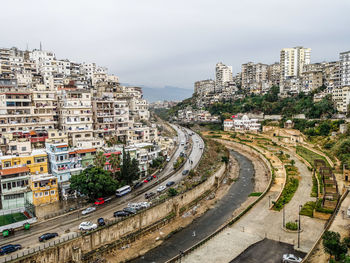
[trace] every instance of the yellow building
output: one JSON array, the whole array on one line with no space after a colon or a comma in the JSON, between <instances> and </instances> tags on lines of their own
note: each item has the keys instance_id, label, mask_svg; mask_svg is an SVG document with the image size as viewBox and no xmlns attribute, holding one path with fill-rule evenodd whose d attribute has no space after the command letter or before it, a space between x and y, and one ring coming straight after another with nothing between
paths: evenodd
<instances>
[{"instance_id":1,"label":"yellow building","mask_svg":"<svg viewBox=\"0 0 350 263\"><path fill-rule=\"evenodd\" d=\"M12 155L0 156L0 169L18 167L27 166L29 169L31 174L43 174L48 172L48 166L47 153L43 150L33 150L31 154L29 155Z\"/></svg>"},{"instance_id":2,"label":"yellow building","mask_svg":"<svg viewBox=\"0 0 350 263\"><path fill-rule=\"evenodd\" d=\"M36 175L32 175L31 186L32 191L33 195L33 204L36 206L40 205L53 203L59 200L58 186L57 179L56 177L48 174L40 174Z\"/></svg>"}]
</instances>

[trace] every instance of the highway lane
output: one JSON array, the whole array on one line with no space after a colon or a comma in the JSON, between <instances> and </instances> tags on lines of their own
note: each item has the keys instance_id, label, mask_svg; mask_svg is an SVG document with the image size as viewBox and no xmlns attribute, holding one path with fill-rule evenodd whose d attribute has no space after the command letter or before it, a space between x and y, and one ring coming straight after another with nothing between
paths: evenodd
<instances>
[{"instance_id":1,"label":"highway lane","mask_svg":"<svg viewBox=\"0 0 350 263\"><path fill-rule=\"evenodd\" d=\"M75 232L80 232L78 229L78 225L83 221L91 221L95 223L98 218L102 217L106 219L114 219L113 212L124 208L127 203L145 201L144 194L137 195L143 188L149 184L154 183L161 178L173 171L173 163L179 155L181 151L184 151L183 146L180 145L173 156L171 160L160 174L158 178L146 184L142 188L123 197L116 199L102 207L99 207L97 211L83 217L80 212L75 212L61 217L46 221L36 225L28 231L19 231L13 236L6 238L2 238L0 242L0 246L11 243L19 243L25 248L36 247L39 243L38 238L41 234L49 232L57 232L61 238L67 235L66 231L69 230L70 233ZM192 166L188 160L183 168L160 185L164 185L169 181L179 182L182 178L182 171L185 169L189 169L195 165L199 160L202 152L199 148L199 145L205 145L199 135L196 134L192 136L193 138L193 149L189 157L193 162ZM182 130L173 125L173 127L178 131L178 142L185 141L186 139L186 135L184 131L190 131L186 129ZM147 192L155 192L159 185L156 185ZM197 139L200 142L196 142Z\"/></svg>"}]
</instances>

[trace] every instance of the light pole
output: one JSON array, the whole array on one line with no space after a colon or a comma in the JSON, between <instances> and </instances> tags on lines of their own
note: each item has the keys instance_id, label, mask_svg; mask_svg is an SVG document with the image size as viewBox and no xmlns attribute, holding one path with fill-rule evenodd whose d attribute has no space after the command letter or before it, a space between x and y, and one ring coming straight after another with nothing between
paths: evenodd
<instances>
[{"instance_id":1,"label":"light pole","mask_svg":"<svg viewBox=\"0 0 350 263\"><path fill-rule=\"evenodd\" d=\"M283 227L285 227L285 202L283 202Z\"/></svg>"},{"instance_id":2,"label":"light pole","mask_svg":"<svg viewBox=\"0 0 350 263\"><path fill-rule=\"evenodd\" d=\"M298 248L300 248L300 234L301 226L301 222L300 219L301 221L300 212L302 205L299 205L299 212L298 227Z\"/></svg>"}]
</instances>

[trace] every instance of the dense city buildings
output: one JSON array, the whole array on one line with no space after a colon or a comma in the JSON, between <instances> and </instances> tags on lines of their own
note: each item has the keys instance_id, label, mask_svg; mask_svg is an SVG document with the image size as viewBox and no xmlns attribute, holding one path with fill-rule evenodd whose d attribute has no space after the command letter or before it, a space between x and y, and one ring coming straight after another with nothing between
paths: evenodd
<instances>
[{"instance_id":1,"label":"dense city buildings","mask_svg":"<svg viewBox=\"0 0 350 263\"><path fill-rule=\"evenodd\" d=\"M6 209L14 207L20 208L29 205L39 206L53 203L59 200L77 197L76 193L70 189L70 177L79 173L92 164L97 152L102 150L108 159L111 151L105 152L107 143L115 148L114 152L122 153L123 144L126 149L134 149L135 156L140 162L140 176L145 176L151 162L163 152L169 151L169 142L165 142L159 135L157 126L151 123L148 102L143 98L142 89L138 87L121 86L117 76L109 75L107 68L99 66L94 63L79 63L68 60L57 59L54 52L41 50L23 51L16 48L0 48L0 152L1 193L2 207ZM107 161L106 166L107 171L109 166Z\"/></svg>"}]
</instances>

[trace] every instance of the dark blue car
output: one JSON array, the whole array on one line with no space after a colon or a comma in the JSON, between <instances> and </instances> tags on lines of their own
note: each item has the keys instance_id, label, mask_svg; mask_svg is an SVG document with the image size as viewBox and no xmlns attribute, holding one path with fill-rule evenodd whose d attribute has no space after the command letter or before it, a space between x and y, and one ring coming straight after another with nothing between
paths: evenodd
<instances>
[{"instance_id":1,"label":"dark blue car","mask_svg":"<svg viewBox=\"0 0 350 263\"><path fill-rule=\"evenodd\" d=\"M22 246L18 244L12 245L14 244L8 244L10 245L6 245L2 247L0 247L0 255L8 254L18 250L22 248Z\"/></svg>"}]
</instances>

